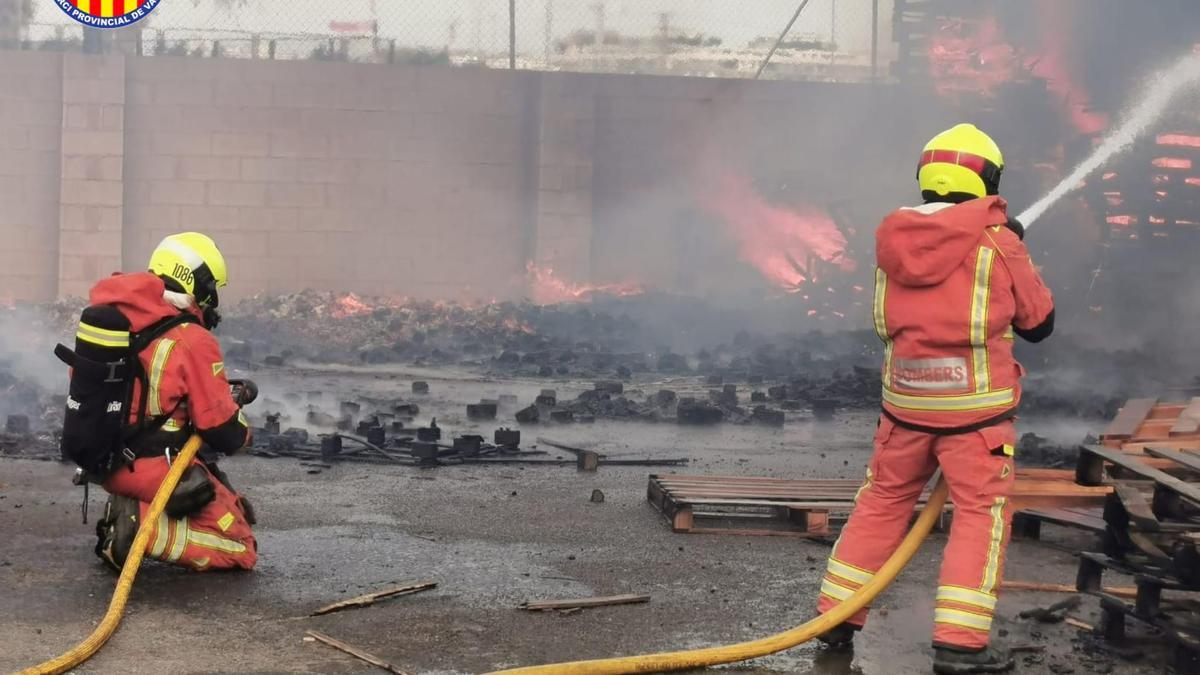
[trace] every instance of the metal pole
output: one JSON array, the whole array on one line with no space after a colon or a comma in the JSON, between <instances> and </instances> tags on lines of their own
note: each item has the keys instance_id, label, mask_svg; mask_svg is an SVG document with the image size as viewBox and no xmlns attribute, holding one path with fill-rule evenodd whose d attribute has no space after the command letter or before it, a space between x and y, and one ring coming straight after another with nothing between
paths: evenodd
<instances>
[{"instance_id":1,"label":"metal pole","mask_svg":"<svg viewBox=\"0 0 1200 675\"><path fill-rule=\"evenodd\" d=\"M545 19L545 28L544 65L548 68L551 62L553 26L553 0L546 0Z\"/></svg>"},{"instance_id":2,"label":"metal pole","mask_svg":"<svg viewBox=\"0 0 1200 675\"><path fill-rule=\"evenodd\" d=\"M772 46L765 58L758 68L753 79L758 79L780 45L810 0L802 0L796 11L781 33L778 39Z\"/></svg>"},{"instance_id":3,"label":"metal pole","mask_svg":"<svg viewBox=\"0 0 1200 675\"><path fill-rule=\"evenodd\" d=\"M871 75L872 81L878 80L878 44L879 0L873 0L872 5L872 32L871 55Z\"/></svg>"},{"instance_id":4,"label":"metal pole","mask_svg":"<svg viewBox=\"0 0 1200 675\"><path fill-rule=\"evenodd\" d=\"M509 65L510 69L516 69L516 0L509 0Z\"/></svg>"}]
</instances>

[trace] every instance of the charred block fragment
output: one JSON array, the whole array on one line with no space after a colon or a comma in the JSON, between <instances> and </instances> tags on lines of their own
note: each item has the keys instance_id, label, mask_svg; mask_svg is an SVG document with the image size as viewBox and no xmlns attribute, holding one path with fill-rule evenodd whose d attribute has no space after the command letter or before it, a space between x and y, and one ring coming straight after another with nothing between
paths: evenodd
<instances>
[{"instance_id":1,"label":"charred block fragment","mask_svg":"<svg viewBox=\"0 0 1200 675\"><path fill-rule=\"evenodd\" d=\"M751 402L756 403L764 403L768 401L768 396L765 392L759 391L755 391L751 393Z\"/></svg>"},{"instance_id":2,"label":"charred block fragment","mask_svg":"<svg viewBox=\"0 0 1200 675\"><path fill-rule=\"evenodd\" d=\"M337 435L326 435L321 437L321 455L327 458L337 456L342 452L343 446L341 437Z\"/></svg>"},{"instance_id":3,"label":"charred block fragment","mask_svg":"<svg viewBox=\"0 0 1200 675\"><path fill-rule=\"evenodd\" d=\"M549 395L543 394L535 398L535 405L538 406L553 407L557 405L557 399L553 394Z\"/></svg>"},{"instance_id":4,"label":"charred block fragment","mask_svg":"<svg viewBox=\"0 0 1200 675\"><path fill-rule=\"evenodd\" d=\"M551 411L550 416L551 422L562 423L569 423L574 422L574 413L570 410L560 410Z\"/></svg>"},{"instance_id":5,"label":"charred block fragment","mask_svg":"<svg viewBox=\"0 0 1200 675\"><path fill-rule=\"evenodd\" d=\"M425 395L429 393L430 389L428 382L424 381L414 381L411 386L411 390L413 394L421 395Z\"/></svg>"},{"instance_id":6,"label":"charred block fragment","mask_svg":"<svg viewBox=\"0 0 1200 675\"><path fill-rule=\"evenodd\" d=\"M473 420L488 420L495 419L497 412L497 404L493 403L481 403L475 404L468 404L466 408L467 418Z\"/></svg>"},{"instance_id":7,"label":"charred block fragment","mask_svg":"<svg viewBox=\"0 0 1200 675\"><path fill-rule=\"evenodd\" d=\"M417 439L419 442L430 443L435 443L441 439L441 429L436 426L436 421L429 427L417 428Z\"/></svg>"},{"instance_id":8,"label":"charred block fragment","mask_svg":"<svg viewBox=\"0 0 1200 675\"><path fill-rule=\"evenodd\" d=\"M465 456L474 456L478 455L483 443L483 437L479 435L464 435L454 439L452 446L453 451L458 454Z\"/></svg>"},{"instance_id":9,"label":"charred block fragment","mask_svg":"<svg viewBox=\"0 0 1200 675\"><path fill-rule=\"evenodd\" d=\"M705 402L701 402L686 398L679 401L677 412L677 420L679 424L692 425L707 425L720 423L724 418L724 414L722 410Z\"/></svg>"},{"instance_id":10,"label":"charred block fragment","mask_svg":"<svg viewBox=\"0 0 1200 675\"><path fill-rule=\"evenodd\" d=\"M385 429L381 426L374 426L367 429L365 434L363 434L368 442L374 445L382 447L386 441L386 436Z\"/></svg>"},{"instance_id":11,"label":"charred block fragment","mask_svg":"<svg viewBox=\"0 0 1200 675\"><path fill-rule=\"evenodd\" d=\"M789 394L788 386L784 385L779 385L768 388L768 396L773 400L781 401L787 399Z\"/></svg>"},{"instance_id":12,"label":"charred block fragment","mask_svg":"<svg viewBox=\"0 0 1200 675\"><path fill-rule=\"evenodd\" d=\"M539 408L535 405L531 405L517 412L515 416L517 422L523 424L533 424L538 422L540 418L540 413Z\"/></svg>"},{"instance_id":13,"label":"charred block fragment","mask_svg":"<svg viewBox=\"0 0 1200 675\"><path fill-rule=\"evenodd\" d=\"M513 430L506 428L500 428L494 431L493 443L498 446L508 448L514 448L520 445L521 439L521 434L519 430Z\"/></svg>"},{"instance_id":14,"label":"charred block fragment","mask_svg":"<svg viewBox=\"0 0 1200 675\"><path fill-rule=\"evenodd\" d=\"M419 459L419 466L431 466L437 464L437 457L439 449L436 443L432 442L417 441L411 444L410 451L413 457Z\"/></svg>"}]
</instances>

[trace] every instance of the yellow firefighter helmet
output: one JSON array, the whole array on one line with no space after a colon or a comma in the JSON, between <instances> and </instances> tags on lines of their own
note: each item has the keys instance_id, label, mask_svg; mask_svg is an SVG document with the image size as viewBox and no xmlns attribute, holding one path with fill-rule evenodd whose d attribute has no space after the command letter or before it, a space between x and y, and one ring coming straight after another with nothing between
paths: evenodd
<instances>
[{"instance_id":1,"label":"yellow firefighter helmet","mask_svg":"<svg viewBox=\"0 0 1200 675\"><path fill-rule=\"evenodd\" d=\"M150 256L149 271L165 279L170 286L172 281L180 287L172 290L181 290L194 297L198 305L205 307L217 307L217 289L226 286L228 279L225 259L211 238L201 233L187 232L167 236L161 241Z\"/></svg>"},{"instance_id":2,"label":"yellow firefighter helmet","mask_svg":"<svg viewBox=\"0 0 1200 675\"><path fill-rule=\"evenodd\" d=\"M959 202L974 198L998 194L1000 175L1005 165L1001 151L993 139L973 125L962 123L938 134L924 147L918 167L917 177L923 198L927 201L944 201Z\"/></svg>"}]
</instances>

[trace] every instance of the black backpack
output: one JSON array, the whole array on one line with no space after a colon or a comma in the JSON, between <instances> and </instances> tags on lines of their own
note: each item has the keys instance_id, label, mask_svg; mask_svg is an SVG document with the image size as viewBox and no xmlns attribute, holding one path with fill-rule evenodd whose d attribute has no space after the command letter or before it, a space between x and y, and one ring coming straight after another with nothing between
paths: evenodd
<instances>
[{"instance_id":1,"label":"black backpack","mask_svg":"<svg viewBox=\"0 0 1200 675\"><path fill-rule=\"evenodd\" d=\"M118 466L126 448L142 433L160 428L175 411L147 419L148 378L138 354L172 327L191 322L199 323L199 319L189 312L165 318L136 333L131 332L129 319L113 305L93 305L84 309L80 317L74 351L59 343L53 351L57 357L72 368L61 442L62 458L71 460L92 477L102 481ZM135 382L141 382L137 420L131 424L129 418Z\"/></svg>"}]
</instances>

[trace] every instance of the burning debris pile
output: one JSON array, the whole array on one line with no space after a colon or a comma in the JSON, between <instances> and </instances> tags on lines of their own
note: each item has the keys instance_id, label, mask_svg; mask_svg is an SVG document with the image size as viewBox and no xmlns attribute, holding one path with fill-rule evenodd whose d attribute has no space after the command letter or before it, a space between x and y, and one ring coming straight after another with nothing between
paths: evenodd
<instances>
[{"instance_id":1,"label":"burning debris pile","mask_svg":"<svg viewBox=\"0 0 1200 675\"><path fill-rule=\"evenodd\" d=\"M280 296L257 296L236 305L222 329L223 338L232 339L227 355L231 360L277 364L290 357L325 363L383 363L396 362L430 364L497 361L503 364L521 361L521 355L554 350L586 355L599 350L594 343L603 343L609 351L629 346L633 326L615 317L575 305L540 306L532 303L495 303L473 306L444 302L362 297L352 294L308 291Z\"/></svg>"}]
</instances>

